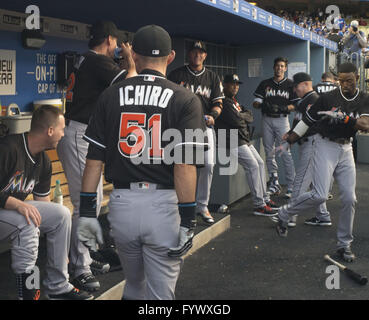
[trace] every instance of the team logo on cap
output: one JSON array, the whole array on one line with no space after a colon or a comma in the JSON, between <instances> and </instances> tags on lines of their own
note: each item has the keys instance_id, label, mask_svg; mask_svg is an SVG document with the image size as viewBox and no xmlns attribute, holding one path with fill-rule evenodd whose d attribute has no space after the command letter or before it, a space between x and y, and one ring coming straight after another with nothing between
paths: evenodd
<instances>
[{"instance_id":1,"label":"team logo on cap","mask_svg":"<svg viewBox=\"0 0 369 320\"><path fill-rule=\"evenodd\" d=\"M235 73L233 76L233 80L235 81L239 81L239 79L237 75Z\"/></svg>"},{"instance_id":2,"label":"team logo on cap","mask_svg":"<svg viewBox=\"0 0 369 320\"><path fill-rule=\"evenodd\" d=\"M152 50L152 54L155 55L159 55L160 51L161 50Z\"/></svg>"},{"instance_id":3,"label":"team logo on cap","mask_svg":"<svg viewBox=\"0 0 369 320\"><path fill-rule=\"evenodd\" d=\"M195 42L194 47L201 48L202 50L202 46L201 42L197 41L199 42Z\"/></svg>"}]
</instances>

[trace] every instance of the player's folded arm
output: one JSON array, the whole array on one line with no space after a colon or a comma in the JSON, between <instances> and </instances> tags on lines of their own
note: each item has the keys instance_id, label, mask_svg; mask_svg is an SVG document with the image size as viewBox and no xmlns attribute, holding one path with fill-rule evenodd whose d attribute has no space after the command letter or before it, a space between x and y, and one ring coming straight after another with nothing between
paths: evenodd
<instances>
[{"instance_id":1,"label":"player's folded arm","mask_svg":"<svg viewBox=\"0 0 369 320\"><path fill-rule=\"evenodd\" d=\"M248 122L252 122L253 120L253 116L251 111L239 112L238 111L234 109L233 105L228 102L229 101L224 101L223 105L222 120L222 121L236 129L243 128L245 125L244 121Z\"/></svg>"}]
</instances>

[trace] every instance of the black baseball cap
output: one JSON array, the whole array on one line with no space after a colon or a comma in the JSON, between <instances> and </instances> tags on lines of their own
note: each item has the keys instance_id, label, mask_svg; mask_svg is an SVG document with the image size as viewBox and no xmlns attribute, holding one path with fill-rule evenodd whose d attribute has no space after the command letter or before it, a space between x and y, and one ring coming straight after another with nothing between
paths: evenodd
<instances>
[{"instance_id":1,"label":"black baseball cap","mask_svg":"<svg viewBox=\"0 0 369 320\"><path fill-rule=\"evenodd\" d=\"M295 86L297 86L299 83L307 81L312 81L312 79L310 75L306 73L302 72L298 73L296 73L293 77L293 81Z\"/></svg>"},{"instance_id":2,"label":"black baseball cap","mask_svg":"<svg viewBox=\"0 0 369 320\"><path fill-rule=\"evenodd\" d=\"M138 54L143 56L158 57L168 56L172 49L172 45L171 38L167 31L161 27L156 25L148 25L141 28L135 33L132 44L132 49Z\"/></svg>"},{"instance_id":3,"label":"black baseball cap","mask_svg":"<svg viewBox=\"0 0 369 320\"><path fill-rule=\"evenodd\" d=\"M224 81L222 82L227 83L236 83L240 84L244 83L240 81L238 75L236 74L227 74L226 76L225 74Z\"/></svg>"},{"instance_id":4,"label":"black baseball cap","mask_svg":"<svg viewBox=\"0 0 369 320\"><path fill-rule=\"evenodd\" d=\"M198 49L201 50L205 52L207 52L205 43L201 41L193 41L190 46L189 48L189 52L190 51L194 49Z\"/></svg>"},{"instance_id":5,"label":"black baseball cap","mask_svg":"<svg viewBox=\"0 0 369 320\"><path fill-rule=\"evenodd\" d=\"M108 38L109 35L118 39L118 43L120 41L120 37L119 32L115 24L111 21L105 21L101 20L93 24L90 30L90 36L89 47L93 46L102 40L106 38Z\"/></svg>"}]
</instances>

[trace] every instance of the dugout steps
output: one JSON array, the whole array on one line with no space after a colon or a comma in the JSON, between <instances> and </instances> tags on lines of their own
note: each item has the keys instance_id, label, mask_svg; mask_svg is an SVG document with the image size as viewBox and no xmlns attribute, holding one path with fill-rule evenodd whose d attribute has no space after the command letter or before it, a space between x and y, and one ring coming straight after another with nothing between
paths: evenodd
<instances>
[{"instance_id":1,"label":"dugout steps","mask_svg":"<svg viewBox=\"0 0 369 320\"><path fill-rule=\"evenodd\" d=\"M226 215L217 213L212 214L216 222L212 225L206 226L199 220L202 218L198 218L199 224L198 228L200 229L198 233L194 236L193 246L190 251L186 254L184 258L188 257L201 248L207 244L212 240L224 232L230 229L230 224L231 218L229 214ZM103 292L98 292L95 296L95 300L121 300L121 299L125 284L125 280L119 282L110 288ZM103 281L103 278L100 279Z\"/></svg>"}]
</instances>

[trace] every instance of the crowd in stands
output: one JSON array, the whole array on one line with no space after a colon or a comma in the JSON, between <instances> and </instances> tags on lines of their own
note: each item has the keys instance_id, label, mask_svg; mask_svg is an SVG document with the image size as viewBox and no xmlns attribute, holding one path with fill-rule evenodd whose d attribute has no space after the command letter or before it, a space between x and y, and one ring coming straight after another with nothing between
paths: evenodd
<instances>
[{"instance_id":1,"label":"crowd in stands","mask_svg":"<svg viewBox=\"0 0 369 320\"><path fill-rule=\"evenodd\" d=\"M325 13L322 9L319 9L314 12L310 13L304 11L282 10L277 10L272 8L268 8L267 10L281 17L286 20L290 21L301 27L314 32L324 37L328 37L331 31L326 25L326 21L329 15ZM350 21L354 19L358 20L360 26L367 26L367 22L362 17L358 17L354 16L341 14L334 22L339 26L338 33L342 37L347 31L350 25Z\"/></svg>"},{"instance_id":2,"label":"crowd in stands","mask_svg":"<svg viewBox=\"0 0 369 320\"><path fill-rule=\"evenodd\" d=\"M369 66L369 45L367 42L369 35L366 37L367 30L364 28L368 26L368 22L362 16L346 14L341 13L339 17L335 18L332 22L333 28L327 25L327 19L330 14L325 13L325 10L319 8L319 9L313 12L283 9L283 10L267 7L266 10L278 16L299 26L338 43L339 47L339 51L345 52L349 54L353 52L364 53L368 58L368 68ZM352 23L359 28L364 27L359 30L357 35L352 32Z\"/></svg>"}]
</instances>

